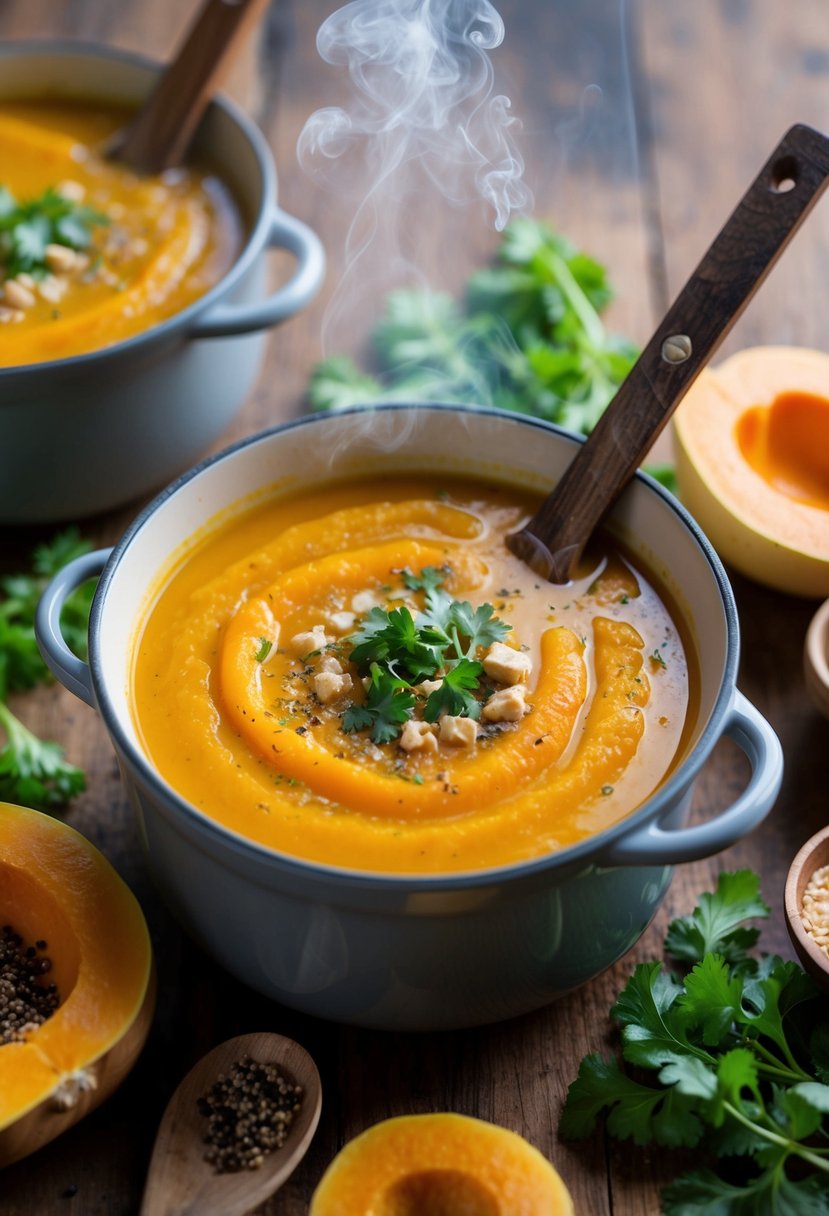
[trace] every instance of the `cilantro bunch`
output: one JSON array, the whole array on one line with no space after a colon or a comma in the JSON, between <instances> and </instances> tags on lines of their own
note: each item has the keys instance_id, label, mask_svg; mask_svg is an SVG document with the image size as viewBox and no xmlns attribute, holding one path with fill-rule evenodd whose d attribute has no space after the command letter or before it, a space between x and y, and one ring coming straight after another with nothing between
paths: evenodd
<instances>
[{"instance_id":1,"label":"cilantro bunch","mask_svg":"<svg viewBox=\"0 0 829 1216\"><path fill-rule=\"evenodd\" d=\"M670 1148L697 1148L711 1161L724 1158L727 1171L705 1166L682 1175L662 1193L664 1216L825 1216L829 1211L829 1006L798 964L767 954L755 959L748 954L759 934L743 922L768 915L755 873L721 873L716 892L704 894L692 914L669 925L665 950L687 969L680 977L656 962L640 964L610 1013L621 1027L622 1061L587 1055L569 1090L560 1125L563 1138L582 1138L593 1132L599 1114L607 1112L607 1130L613 1136Z\"/></svg>"},{"instance_id":2,"label":"cilantro bunch","mask_svg":"<svg viewBox=\"0 0 829 1216\"><path fill-rule=\"evenodd\" d=\"M23 202L17 201L5 186L0 185L0 271L9 279L22 272L41 275L47 272L46 251L49 244L59 244L77 251L88 248L91 243L93 228L109 224L108 217L95 209L70 200L51 187L37 197Z\"/></svg>"},{"instance_id":3,"label":"cilantro bunch","mask_svg":"<svg viewBox=\"0 0 829 1216\"><path fill-rule=\"evenodd\" d=\"M377 376L360 371L348 357L335 356L318 364L310 377L309 400L315 410L332 410L379 401L444 401L488 404L533 415L588 434L634 363L637 352L630 343L607 334L600 315L612 296L605 269L543 223L525 218L513 221L505 231L495 266L475 273L469 281L463 308L448 295L420 290L400 290L389 295L386 315L374 329L373 342L377 359Z\"/></svg>"},{"instance_id":4,"label":"cilantro bunch","mask_svg":"<svg viewBox=\"0 0 829 1216\"><path fill-rule=\"evenodd\" d=\"M51 674L40 656L34 633L34 617L38 601L47 582L67 563L91 548L72 527L60 533L48 544L38 546L33 555L31 572L0 577L0 738L5 734L5 742L0 749L0 800L16 802L43 810L50 810L63 804L85 788L84 774L80 769L66 762L62 750L57 743L40 739L17 718L7 703L8 693L27 690L51 679ZM68 598L62 614L61 627L69 647L82 658L86 653L88 619L94 585L88 582Z\"/></svg>"},{"instance_id":5,"label":"cilantro bunch","mask_svg":"<svg viewBox=\"0 0 829 1216\"><path fill-rule=\"evenodd\" d=\"M415 715L418 683L440 677L439 687L429 692L422 715L427 722L436 722L441 713L478 718L480 714L480 682L484 667L474 656L481 649L503 639L512 627L494 616L491 603L474 607L468 602L455 601L442 587L450 568L425 567L418 576L406 568L401 573L406 588L423 594L426 609L414 616L405 605L389 611L378 606L371 609L356 632L344 641L351 647L348 658L368 676L365 704L349 706L342 716L342 729L347 733L370 728L372 741L383 744L397 738L404 723Z\"/></svg>"}]
</instances>

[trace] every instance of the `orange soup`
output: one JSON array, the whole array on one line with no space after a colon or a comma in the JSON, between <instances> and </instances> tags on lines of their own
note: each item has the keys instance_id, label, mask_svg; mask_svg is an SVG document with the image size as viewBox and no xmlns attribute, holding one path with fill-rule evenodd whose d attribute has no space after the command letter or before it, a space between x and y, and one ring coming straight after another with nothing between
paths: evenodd
<instances>
[{"instance_id":1,"label":"orange soup","mask_svg":"<svg viewBox=\"0 0 829 1216\"><path fill-rule=\"evenodd\" d=\"M248 839L299 858L376 872L436 874L491 867L538 857L601 832L640 805L663 781L678 756L694 683L679 628L647 576L610 544L596 550L582 576L564 588L541 581L507 549L503 539L532 513L536 500L508 487L407 477L329 486L290 500L277 500L221 525L196 547L157 595L135 645L132 702L142 745L164 779L196 808Z\"/></svg>"},{"instance_id":2,"label":"orange soup","mask_svg":"<svg viewBox=\"0 0 829 1216\"><path fill-rule=\"evenodd\" d=\"M93 351L134 336L187 307L219 281L235 262L242 245L242 219L227 189L211 174L192 166L142 178L101 154L107 140L130 120L128 111L64 102L4 104L0 113L0 367L36 363Z\"/></svg>"}]
</instances>

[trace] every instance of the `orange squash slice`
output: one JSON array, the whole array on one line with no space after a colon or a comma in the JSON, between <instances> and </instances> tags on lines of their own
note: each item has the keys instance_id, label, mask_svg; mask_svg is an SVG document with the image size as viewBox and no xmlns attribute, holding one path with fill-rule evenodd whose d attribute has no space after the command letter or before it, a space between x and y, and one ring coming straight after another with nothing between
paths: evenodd
<instances>
[{"instance_id":1,"label":"orange squash slice","mask_svg":"<svg viewBox=\"0 0 829 1216\"><path fill-rule=\"evenodd\" d=\"M347 1144L328 1167L312 1198L308 1216L574 1216L573 1201L555 1169L534 1147L514 1132L474 1118L451 1113L395 1117L376 1124Z\"/></svg>"},{"instance_id":2,"label":"orange squash slice","mask_svg":"<svg viewBox=\"0 0 829 1216\"><path fill-rule=\"evenodd\" d=\"M155 984L151 946L145 919L134 896L100 852L78 832L46 814L0 802L0 925L10 924L28 942L45 940L53 966L48 979L56 984L60 1004L53 1014L18 1040L0 1041L0 1167L23 1157L61 1133L105 1099L123 1079L135 1061L148 1034L154 1008Z\"/></svg>"}]
</instances>

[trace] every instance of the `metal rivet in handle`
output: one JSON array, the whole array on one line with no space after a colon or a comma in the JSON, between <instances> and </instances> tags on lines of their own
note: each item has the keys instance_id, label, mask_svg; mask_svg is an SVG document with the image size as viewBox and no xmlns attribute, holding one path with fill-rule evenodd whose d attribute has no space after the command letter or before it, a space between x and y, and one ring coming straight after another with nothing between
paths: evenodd
<instances>
[{"instance_id":1,"label":"metal rivet in handle","mask_svg":"<svg viewBox=\"0 0 829 1216\"><path fill-rule=\"evenodd\" d=\"M664 361L674 365L684 362L691 356L693 349L691 339L686 335L681 334L670 336L664 340L661 349L661 356Z\"/></svg>"}]
</instances>

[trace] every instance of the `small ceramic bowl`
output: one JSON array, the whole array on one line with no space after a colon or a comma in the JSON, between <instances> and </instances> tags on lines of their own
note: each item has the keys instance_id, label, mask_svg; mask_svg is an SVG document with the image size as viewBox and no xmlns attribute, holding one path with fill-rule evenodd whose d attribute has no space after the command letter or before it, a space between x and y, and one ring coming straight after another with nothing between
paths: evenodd
<instances>
[{"instance_id":1,"label":"small ceramic bowl","mask_svg":"<svg viewBox=\"0 0 829 1216\"><path fill-rule=\"evenodd\" d=\"M807 633L804 648L804 671L807 688L814 702L824 715L829 716L829 600L826 600L813 618Z\"/></svg>"},{"instance_id":2,"label":"small ceramic bowl","mask_svg":"<svg viewBox=\"0 0 829 1216\"><path fill-rule=\"evenodd\" d=\"M820 986L829 991L829 957L805 928L802 910L804 893L814 873L822 867L829 864L829 825L807 840L795 857L789 869L785 889L784 901L786 922L790 937L804 968Z\"/></svg>"}]
</instances>

